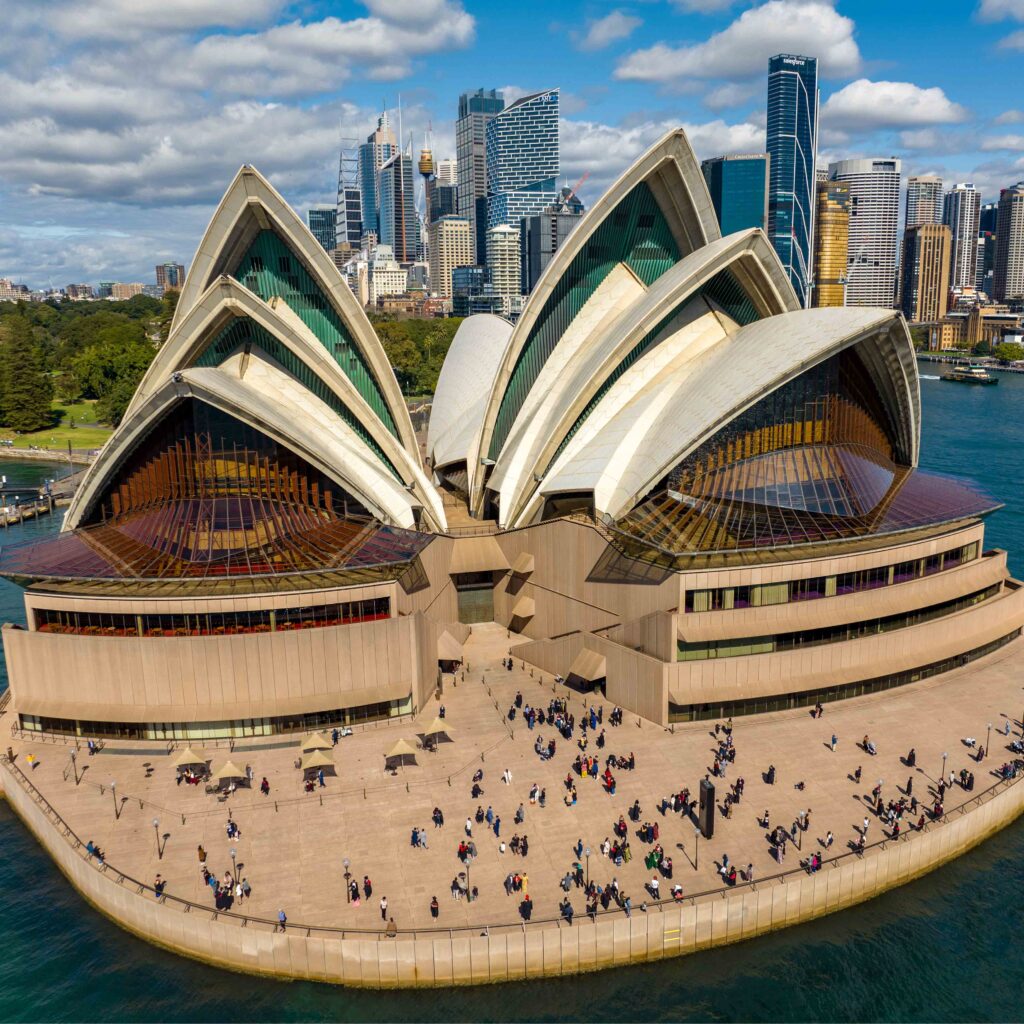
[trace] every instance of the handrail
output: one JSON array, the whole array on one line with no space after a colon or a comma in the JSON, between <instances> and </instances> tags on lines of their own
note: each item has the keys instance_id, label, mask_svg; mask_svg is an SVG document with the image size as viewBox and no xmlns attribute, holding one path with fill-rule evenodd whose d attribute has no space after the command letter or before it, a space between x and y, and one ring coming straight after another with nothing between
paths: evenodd
<instances>
[{"instance_id":1,"label":"handrail","mask_svg":"<svg viewBox=\"0 0 1024 1024\"><path fill-rule=\"evenodd\" d=\"M755 892L758 885L782 881L792 876L809 874L805 868L795 868L756 880L686 895L682 901L671 898L642 902L634 908L639 911L654 908L663 911L666 906L695 905L697 901L712 897L721 898L746 887ZM77 835L20 768L4 754L0 762L55 822L76 852L85 851L85 845ZM397 929L396 935L411 937L447 934L450 938L455 932L489 933L490 929L505 928L523 929L527 926L562 925L564 918L554 917L534 920L449 928ZM171 903L184 907L184 912L198 911L212 914L214 920L222 917L241 922L242 928L252 924L270 926L275 933L280 927L277 921L212 908L165 892L157 897L161 903ZM1001 789L1005 790L1022 779L1024 775L1001 779L963 804L926 823L922 831L947 820L957 811L961 817L972 805L979 806ZM346 933L375 936L379 939L385 935L384 930L303 924L289 921L285 927L297 932L305 931L308 938L315 932L343 937ZM846 858L861 857L869 850L884 848L889 843L910 841L916 829L909 829L896 839L886 837L865 846L863 850L852 850L823 861L822 868L827 864L833 867ZM127 882L137 887L140 895L146 893L158 896L154 888L115 868L105 861L103 865L93 865L100 873L116 875L118 885ZM605 910L599 909L594 916L606 916L621 912L621 907ZM87 863L93 864L90 854L84 854ZM592 916L584 913L575 915L579 919Z\"/></svg>"}]
</instances>

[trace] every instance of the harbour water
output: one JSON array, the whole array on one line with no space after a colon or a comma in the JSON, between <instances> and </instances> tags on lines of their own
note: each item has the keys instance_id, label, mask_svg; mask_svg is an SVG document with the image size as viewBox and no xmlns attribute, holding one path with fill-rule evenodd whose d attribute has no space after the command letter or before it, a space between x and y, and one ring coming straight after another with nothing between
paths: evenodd
<instances>
[{"instance_id":1,"label":"harbour water","mask_svg":"<svg viewBox=\"0 0 1024 1024\"><path fill-rule=\"evenodd\" d=\"M1024 985L1024 953L1018 940L1019 894L1024 883L1024 820L972 852L929 876L852 910L748 943L657 964L555 981L435 992L378 993L301 983L283 983L223 972L155 949L121 931L81 901L4 803L0 805L0 906L3 910L5 940L0 962L0 1020L201 1021L228 1020L565 1020L932 1021L1021 1019L1020 994ZM1024 376L1001 374L999 388L977 388L924 379L924 469L972 479L1007 505L989 520L987 546L1007 548L1014 571L1024 574ZM0 545L57 530L59 516L15 527L0 535ZM0 462L0 472L26 483L54 473L42 464ZM20 591L0 581L0 621L23 619Z\"/></svg>"}]
</instances>

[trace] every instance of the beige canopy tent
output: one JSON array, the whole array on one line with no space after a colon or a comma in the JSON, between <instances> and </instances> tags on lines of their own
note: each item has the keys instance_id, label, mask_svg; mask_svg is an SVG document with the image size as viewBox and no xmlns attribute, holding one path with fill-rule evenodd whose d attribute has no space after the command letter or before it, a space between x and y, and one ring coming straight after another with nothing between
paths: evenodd
<instances>
[{"instance_id":1,"label":"beige canopy tent","mask_svg":"<svg viewBox=\"0 0 1024 1024\"><path fill-rule=\"evenodd\" d=\"M385 753L386 763L390 762L395 759L399 759L399 763L404 765L406 758L412 758L415 765L416 750L404 739L399 739L390 750Z\"/></svg>"},{"instance_id":2,"label":"beige canopy tent","mask_svg":"<svg viewBox=\"0 0 1024 1024\"><path fill-rule=\"evenodd\" d=\"M332 743L328 740L319 732L314 732L302 741L301 747L304 752L315 750L324 750L332 748Z\"/></svg>"},{"instance_id":3,"label":"beige canopy tent","mask_svg":"<svg viewBox=\"0 0 1024 1024\"><path fill-rule=\"evenodd\" d=\"M452 731L446 720L439 717L435 717L431 724L424 732L424 736L429 736L441 734L449 735Z\"/></svg>"},{"instance_id":4,"label":"beige canopy tent","mask_svg":"<svg viewBox=\"0 0 1024 1024\"><path fill-rule=\"evenodd\" d=\"M221 782L236 779L243 779L247 778L246 772L231 761L229 760L211 774L214 782Z\"/></svg>"},{"instance_id":5,"label":"beige canopy tent","mask_svg":"<svg viewBox=\"0 0 1024 1024\"><path fill-rule=\"evenodd\" d=\"M333 759L321 750L315 750L304 755L301 761L301 768L306 769L333 766L334 764Z\"/></svg>"},{"instance_id":6,"label":"beige canopy tent","mask_svg":"<svg viewBox=\"0 0 1024 1024\"><path fill-rule=\"evenodd\" d=\"M205 756L195 751L189 746L182 750L172 763L174 767L181 767L203 765L205 766L207 759Z\"/></svg>"}]
</instances>

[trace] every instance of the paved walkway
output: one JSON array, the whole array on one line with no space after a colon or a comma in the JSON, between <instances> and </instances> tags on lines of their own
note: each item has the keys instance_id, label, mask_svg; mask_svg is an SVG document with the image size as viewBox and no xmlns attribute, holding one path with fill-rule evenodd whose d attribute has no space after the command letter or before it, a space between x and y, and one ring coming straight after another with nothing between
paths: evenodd
<instances>
[{"instance_id":1,"label":"paved walkway","mask_svg":"<svg viewBox=\"0 0 1024 1024\"><path fill-rule=\"evenodd\" d=\"M636 755L636 770L616 772L617 793L610 797L597 780L576 780L579 803L566 807L564 780L579 749L546 726L529 731L518 715L512 724L504 716L518 688L533 706L546 706L553 695L553 679L528 669L502 670L500 661L519 638L492 624L476 627L465 649L469 669L443 696L453 740L393 777L385 773L383 754L401 736L411 741L438 711L433 701L416 720L360 729L333 751L339 775L313 794L305 794L295 763L300 737L241 741L231 756L271 782L271 797L243 790L224 805L198 787L176 786L172 759L159 744L111 743L95 757L79 754L85 777L77 788L69 769L69 746L24 740L13 745L23 768L29 752L40 759L31 779L80 836L99 844L115 867L148 883L162 873L169 893L213 907L212 893L202 884L196 846L207 848L209 869L221 876L232 868L232 848L253 896L233 910L272 919L282 907L294 923L372 929L383 927L377 901L385 894L398 928L431 927L429 900L436 895L441 907L437 925L448 927L516 922L520 896L506 897L502 881L510 871L526 872L536 918L556 917L562 893L558 883L576 860L573 847L579 838L592 849L588 873L602 885L616 877L636 908L644 898L646 848L630 821L631 862L618 869L598 851L620 815L639 799L643 820L659 822L661 843L674 863L674 878L689 895L721 885L715 866L726 852L739 869L752 862L758 879L780 870L758 820L767 808L773 824L790 825L799 811L811 808L811 827L802 837L803 853L789 852L782 868L793 868L830 828L837 837L831 855L846 852L865 816L867 794L881 778L884 798L896 797L912 775L915 795L924 803L948 753L946 771L969 767L977 776L975 795L994 781L989 772L1008 758L1001 730L1008 718L1018 737L1024 697L1018 676L1024 642L1018 640L981 662L916 685L828 706L821 720L802 710L737 718L733 734L738 756L718 790L719 801L737 776L745 777L745 796L728 821L718 815L714 840L697 839L692 822L657 810L661 797L688 787L693 794L713 760L714 723L692 723L669 732L627 714L619 729L607 723L611 706L604 702L605 750L587 753ZM463 867L455 854L466 820L479 805L492 807L502 820L501 839L529 835L529 857L499 851L499 840L483 825L472 824L477 853L469 878L481 895L474 904L451 899L450 884ZM342 862L347 856L355 880L371 877L374 897L358 906L346 904ZM994 752L979 766L960 739L973 735L983 744L991 721ZM532 751L538 733L558 740L556 758L544 763ZM547 789L547 807L529 805L528 794L532 783ZM412 827L426 827L429 848L409 845ZM947 793L947 811L972 798L958 787ZM229 808L243 835L229 843L225 829ZM471 799L472 773L483 768L483 796ZM559 686L578 720L583 698ZM899 760L914 745L918 768L911 773ZM871 758L856 745L868 733L879 753ZM229 754L224 745L204 748L217 765ZM881 838L881 823L871 815L868 842ZM434 828L430 814L436 805L444 812L444 828ZM761 779L770 762L778 769L774 787ZM577 915L584 911L582 892L570 895ZM527 811L523 826L512 823L520 802ZM849 777L858 764L864 767L860 786ZM111 780L122 809L115 819ZM506 767L512 771L511 786L500 779ZM672 883L661 880L663 897Z\"/></svg>"}]
</instances>

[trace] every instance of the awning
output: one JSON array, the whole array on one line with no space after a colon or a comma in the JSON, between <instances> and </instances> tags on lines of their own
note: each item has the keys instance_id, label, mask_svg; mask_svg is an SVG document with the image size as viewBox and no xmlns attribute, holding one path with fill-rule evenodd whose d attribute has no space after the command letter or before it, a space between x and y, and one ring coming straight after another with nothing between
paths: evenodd
<instances>
[{"instance_id":1,"label":"awning","mask_svg":"<svg viewBox=\"0 0 1024 1024\"><path fill-rule=\"evenodd\" d=\"M535 612L535 603L533 597L521 596L516 602L512 610L512 616L515 618L529 618L533 616Z\"/></svg>"},{"instance_id":2,"label":"awning","mask_svg":"<svg viewBox=\"0 0 1024 1024\"><path fill-rule=\"evenodd\" d=\"M462 646L448 631L444 631L438 639L437 656L439 661L444 661L461 662L463 658L463 653Z\"/></svg>"},{"instance_id":3,"label":"awning","mask_svg":"<svg viewBox=\"0 0 1024 1024\"><path fill-rule=\"evenodd\" d=\"M306 754L301 761L301 767L303 770L315 768L328 767L334 767L334 763L331 757L321 750L315 750Z\"/></svg>"},{"instance_id":4,"label":"awning","mask_svg":"<svg viewBox=\"0 0 1024 1024\"><path fill-rule=\"evenodd\" d=\"M512 565L512 573L516 575L529 575L534 571L535 565L535 559L533 554L525 551L519 554Z\"/></svg>"},{"instance_id":5,"label":"awning","mask_svg":"<svg viewBox=\"0 0 1024 1024\"><path fill-rule=\"evenodd\" d=\"M606 674L606 657L595 652L584 648L575 658L568 672L568 676L575 676L588 681L592 681L605 678Z\"/></svg>"},{"instance_id":6,"label":"awning","mask_svg":"<svg viewBox=\"0 0 1024 1024\"><path fill-rule=\"evenodd\" d=\"M509 564L494 536L483 536L457 539L454 543L450 575L494 571L508 571Z\"/></svg>"}]
</instances>

